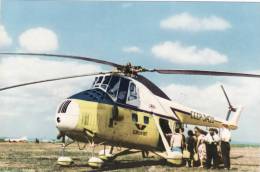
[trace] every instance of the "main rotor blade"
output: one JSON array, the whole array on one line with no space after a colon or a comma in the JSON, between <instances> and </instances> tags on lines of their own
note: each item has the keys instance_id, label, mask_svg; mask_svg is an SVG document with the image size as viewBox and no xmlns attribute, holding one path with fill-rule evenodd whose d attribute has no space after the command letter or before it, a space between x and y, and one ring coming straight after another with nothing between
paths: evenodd
<instances>
[{"instance_id":1,"label":"main rotor blade","mask_svg":"<svg viewBox=\"0 0 260 172\"><path fill-rule=\"evenodd\" d=\"M156 69L152 69L154 70L149 70L147 71L153 72L157 72L161 74L174 74L191 75L200 75L217 76L225 76L242 77L251 77L260 78L260 75L256 74L240 73L229 72L213 71L196 70L166 70Z\"/></svg>"},{"instance_id":2,"label":"main rotor blade","mask_svg":"<svg viewBox=\"0 0 260 172\"><path fill-rule=\"evenodd\" d=\"M54 81L61 80L76 78L90 76L92 76L104 74L109 74L113 72L96 72L98 73L93 73L85 74L75 75L63 77L49 79L36 81L24 83L10 86L6 87L0 88L0 92L1 91L14 88L19 87L30 85L41 83Z\"/></svg>"},{"instance_id":3,"label":"main rotor blade","mask_svg":"<svg viewBox=\"0 0 260 172\"><path fill-rule=\"evenodd\" d=\"M112 66L117 68L121 68L122 66L122 65L107 61L94 58L87 57L81 56L68 55L54 54L38 53L0 53L0 55L11 55L28 56L41 56L56 57L65 58L81 60L93 62L106 65Z\"/></svg>"}]
</instances>

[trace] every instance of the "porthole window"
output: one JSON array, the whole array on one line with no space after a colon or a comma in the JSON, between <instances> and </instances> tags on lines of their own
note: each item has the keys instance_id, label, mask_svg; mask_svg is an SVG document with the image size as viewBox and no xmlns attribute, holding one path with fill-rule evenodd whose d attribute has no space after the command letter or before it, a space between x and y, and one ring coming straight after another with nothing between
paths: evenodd
<instances>
[{"instance_id":1,"label":"porthole window","mask_svg":"<svg viewBox=\"0 0 260 172\"><path fill-rule=\"evenodd\" d=\"M149 124L149 117L145 116L144 117L144 124Z\"/></svg>"},{"instance_id":2,"label":"porthole window","mask_svg":"<svg viewBox=\"0 0 260 172\"><path fill-rule=\"evenodd\" d=\"M136 113L133 113L132 116L132 121L134 122L138 122L138 117Z\"/></svg>"}]
</instances>

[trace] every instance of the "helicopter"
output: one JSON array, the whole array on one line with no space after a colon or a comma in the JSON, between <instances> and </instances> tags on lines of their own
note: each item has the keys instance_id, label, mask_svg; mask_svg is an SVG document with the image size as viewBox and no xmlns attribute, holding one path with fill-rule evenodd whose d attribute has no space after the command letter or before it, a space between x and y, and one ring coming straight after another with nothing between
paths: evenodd
<instances>
[{"instance_id":1,"label":"helicopter","mask_svg":"<svg viewBox=\"0 0 260 172\"><path fill-rule=\"evenodd\" d=\"M243 106L235 107L231 105L230 101L223 86L221 87L229 105L229 108L225 119L220 119L209 114L188 107L170 99L159 87L141 74L149 72L155 72L161 74L188 75L223 76L238 77L247 77L260 78L260 75L254 74L217 71L166 69L148 69L141 66L135 66L130 63L123 65L95 58L80 56L56 54L32 53L0 53L3 56L11 55L20 56L33 56L63 58L92 62L113 67L111 71L68 76L62 77L23 83L0 88L0 91L2 91L24 86L48 82L90 76L96 76L90 89L72 95L64 100L57 106L55 118L56 126L59 132L57 139L62 139L62 156L58 158L58 164L63 165L70 165L73 161L70 157L64 156L65 147L69 146L72 142L80 142L92 145L94 153L94 145L104 145L104 149L100 151L98 157L93 156L89 159L88 164L93 167L101 167L105 161L115 159L117 156L130 154L132 150L140 150L143 155L147 152L151 152L159 156L173 164L181 164L182 160L182 155L178 156L172 152L166 133L172 133L177 128L181 128L185 125L195 125L208 127L221 128L223 124L227 125L230 129L234 130L238 128L238 123ZM114 147L123 147L127 149L115 154L113 152ZM73 141L66 143L65 137L69 138ZM106 146L111 146L107 150ZM234 113L231 118L231 113Z\"/></svg>"}]
</instances>

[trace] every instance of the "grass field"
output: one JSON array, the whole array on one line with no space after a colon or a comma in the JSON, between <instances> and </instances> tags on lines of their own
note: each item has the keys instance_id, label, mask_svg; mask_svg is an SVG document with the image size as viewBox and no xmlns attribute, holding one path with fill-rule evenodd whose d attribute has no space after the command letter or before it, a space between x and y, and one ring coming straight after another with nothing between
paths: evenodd
<instances>
[{"instance_id":1,"label":"grass field","mask_svg":"<svg viewBox=\"0 0 260 172\"><path fill-rule=\"evenodd\" d=\"M168 165L162 160L158 157L154 155L150 155L150 157L143 159L140 153L119 157L115 160L106 164L104 168L96 170L91 169L87 164L88 159L91 155L91 149L89 148L83 151L78 150L77 144L73 144L68 147L66 151L65 155L73 157L74 163L71 167L62 167L56 164L57 158L59 157L61 149L60 150L61 144L55 143L42 143L38 144L32 143L0 143L0 171L26 171L30 172L37 171L113 171L111 170L120 171L131 171L135 172L142 171L154 172L171 171L181 171L185 172L190 171L204 171L203 169L182 167L173 167ZM232 171L260 171L260 147L232 147L231 155L232 159ZM213 171L222 171L220 170L210 170ZM97 147L96 151L97 153L99 149Z\"/></svg>"}]
</instances>

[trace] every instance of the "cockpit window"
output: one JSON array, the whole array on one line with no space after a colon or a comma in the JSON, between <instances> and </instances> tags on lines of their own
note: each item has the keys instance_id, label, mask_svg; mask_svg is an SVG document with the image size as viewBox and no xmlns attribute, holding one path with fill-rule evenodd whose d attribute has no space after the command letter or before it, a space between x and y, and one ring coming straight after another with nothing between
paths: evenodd
<instances>
[{"instance_id":1,"label":"cockpit window","mask_svg":"<svg viewBox=\"0 0 260 172\"><path fill-rule=\"evenodd\" d=\"M109 86L107 92L109 94L113 97L111 98L116 98L119 88L120 82L120 78L117 76L113 76L111 79L110 84L109 82Z\"/></svg>"},{"instance_id":2,"label":"cockpit window","mask_svg":"<svg viewBox=\"0 0 260 172\"><path fill-rule=\"evenodd\" d=\"M111 78L111 76L105 76L104 80L101 86L101 88L105 89L106 90L108 86L108 84Z\"/></svg>"},{"instance_id":3,"label":"cockpit window","mask_svg":"<svg viewBox=\"0 0 260 172\"><path fill-rule=\"evenodd\" d=\"M99 84L102 82L103 78L103 76L100 76L97 81L96 83Z\"/></svg>"},{"instance_id":4,"label":"cockpit window","mask_svg":"<svg viewBox=\"0 0 260 172\"><path fill-rule=\"evenodd\" d=\"M103 84L108 84L111 78L111 76L105 76L105 78Z\"/></svg>"},{"instance_id":5,"label":"cockpit window","mask_svg":"<svg viewBox=\"0 0 260 172\"><path fill-rule=\"evenodd\" d=\"M92 85L93 88L95 84L98 78L99 77L95 77L95 79Z\"/></svg>"},{"instance_id":6,"label":"cockpit window","mask_svg":"<svg viewBox=\"0 0 260 172\"><path fill-rule=\"evenodd\" d=\"M129 101L137 99L137 92L136 85L135 84L131 82L129 88L129 92L128 101Z\"/></svg>"}]
</instances>

